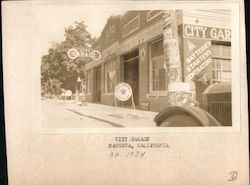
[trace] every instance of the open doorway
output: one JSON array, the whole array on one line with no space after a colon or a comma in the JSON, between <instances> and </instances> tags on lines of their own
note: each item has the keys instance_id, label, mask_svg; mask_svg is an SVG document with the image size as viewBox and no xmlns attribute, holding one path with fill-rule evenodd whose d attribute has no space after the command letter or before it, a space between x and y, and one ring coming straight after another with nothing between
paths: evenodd
<instances>
[{"instance_id":1,"label":"open doorway","mask_svg":"<svg viewBox=\"0 0 250 185\"><path fill-rule=\"evenodd\" d=\"M126 55L124 57L124 82L128 83L131 87L133 92L134 102L137 107L139 103L139 63L138 50L134 52ZM124 102L125 107L126 106L130 106L131 104L131 99L127 100L129 101Z\"/></svg>"}]
</instances>

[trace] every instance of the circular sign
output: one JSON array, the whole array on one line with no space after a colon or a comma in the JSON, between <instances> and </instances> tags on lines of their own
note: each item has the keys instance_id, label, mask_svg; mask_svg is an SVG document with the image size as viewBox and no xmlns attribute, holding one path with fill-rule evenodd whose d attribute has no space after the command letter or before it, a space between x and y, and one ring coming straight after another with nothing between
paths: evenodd
<instances>
[{"instance_id":1,"label":"circular sign","mask_svg":"<svg viewBox=\"0 0 250 185\"><path fill-rule=\"evenodd\" d=\"M72 91L70 90L66 90L65 95L66 96L72 96Z\"/></svg>"},{"instance_id":2,"label":"circular sign","mask_svg":"<svg viewBox=\"0 0 250 185\"><path fill-rule=\"evenodd\" d=\"M101 55L100 51L96 50L93 50L90 55L90 57L94 60L100 60L101 56Z\"/></svg>"},{"instance_id":3,"label":"circular sign","mask_svg":"<svg viewBox=\"0 0 250 185\"><path fill-rule=\"evenodd\" d=\"M132 89L129 84L125 83L120 83L116 85L115 90L115 95L118 100L122 101L126 101L131 97L132 93Z\"/></svg>"},{"instance_id":4,"label":"circular sign","mask_svg":"<svg viewBox=\"0 0 250 185\"><path fill-rule=\"evenodd\" d=\"M74 48L70 49L69 49L67 53L68 57L71 59L75 59L79 56L79 52Z\"/></svg>"}]
</instances>

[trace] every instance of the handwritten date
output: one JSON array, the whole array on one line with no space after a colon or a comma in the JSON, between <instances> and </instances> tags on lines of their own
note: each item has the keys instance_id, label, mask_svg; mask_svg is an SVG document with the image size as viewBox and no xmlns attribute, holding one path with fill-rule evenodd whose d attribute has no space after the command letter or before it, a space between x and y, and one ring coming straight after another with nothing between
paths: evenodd
<instances>
[{"instance_id":1,"label":"handwritten date","mask_svg":"<svg viewBox=\"0 0 250 185\"><path fill-rule=\"evenodd\" d=\"M139 158L139 159L144 157L146 153L144 150L144 152L142 151L127 151L125 152L110 152L109 157L112 158Z\"/></svg>"}]
</instances>

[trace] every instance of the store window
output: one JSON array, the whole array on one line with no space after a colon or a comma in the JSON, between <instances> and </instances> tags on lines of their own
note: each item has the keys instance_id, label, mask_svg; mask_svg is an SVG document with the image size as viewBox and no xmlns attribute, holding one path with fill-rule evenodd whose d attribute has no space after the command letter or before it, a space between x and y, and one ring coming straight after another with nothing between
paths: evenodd
<instances>
[{"instance_id":1,"label":"store window","mask_svg":"<svg viewBox=\"0 0 250 185\"><path fill-rule=\"evenodd\" d=\"M163 41L164 40L160 39L156 41L155 41L150 44L150 60L151 82L151 91L155 92L158 91L166 91L167 89L167 76L166 71L164 67L164 56L163 45Z\"/></svg>"},{"instance_id":2,"label":"store window","mask_svg":"<svg viewBox=\"0 0 250 185\"><path fill-rule=\"evenodd\" d=\"M231 46L225 45L219 45L215 44L217 45L212 45L212 60L213 58L212 65L212 81L213 83L222 82L230 82L231 80Z\"/></svg>"},{"instance_id":3,"label":"store window","mask_svg":"<svg viewBox=\"0 0 250 185\"><path fill-rule=\"evenodd\" d=\"M116 75L115 64L115 60L111 60L113 61L106 62L104 66L105 68L105 93L107 93L114 92L115 84Z\"/></svg>"}]
</instances>

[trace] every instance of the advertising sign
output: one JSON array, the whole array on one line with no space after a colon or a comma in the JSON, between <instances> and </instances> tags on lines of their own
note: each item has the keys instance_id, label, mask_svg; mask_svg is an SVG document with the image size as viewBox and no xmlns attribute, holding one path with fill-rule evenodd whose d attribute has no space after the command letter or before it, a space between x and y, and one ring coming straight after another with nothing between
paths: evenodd
<instances>
[{"instance_id":1,"label":"advertising sign","mask_svg":"<svg viewBox=\"0 0 250 185\"><path fill-rule=\"evenodd\" d=\"M120 83L116 85L115 90L115 95L118 100L123 101L127 101L132 95L132 89L129 84L125 83Z\"/></svg>"},{"instance_id":2,"label":"advertising sign","mask_svg":"<svg viewBox=\"0 0 250 185\"><path fill-rule=\"evenodd\" d=\"M72 91L70 90L66 90L65 95L66 96L72 96Z\"/></svg>"},{"instance_id":3,"label":"advertising sign","mask_svg":"<svg viewBox=\"0 0 250 185\"><path fill-rule=\"evenodd\" d=\"M204 75L207 70L207 68L212 61L211 54L211 41L204 40L198 39L186 39L188 38L184 39L184 52L185 50L184 57L184 75L190 80L197 81Z\"/></svg>"},{"instance_id":4,"label":"advertising sign","mask_svg":"<svg viewBox=\"0 0 250 185\"><path fill-rule=\"evenodd\" d=\"M195 38L207 39L212 40L217 40L226 41L230 42L231 40L231 30L229 29L214 28L210 27L194 25L184 24L183 27L184 32L183 30L184 37Z\"/></svg>"},{"instance_id":5,"label":"advertising sign","mask_svg":"<svg viewBox=\"0 0 250 185\"><path fill-rule=\"evenodd\" d=\"M75 59L79 57L86 58L90 58L96 61L101 59L101 52L97 50L92 49L80 48L72 48L68 50L67 54L70 59Z\"/></svg>"}]
</instances>

